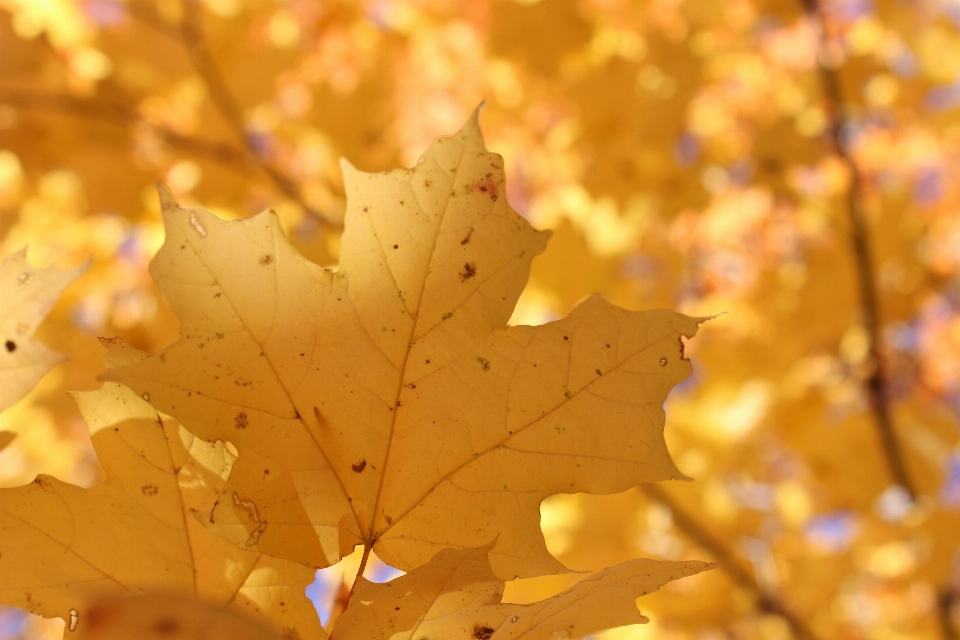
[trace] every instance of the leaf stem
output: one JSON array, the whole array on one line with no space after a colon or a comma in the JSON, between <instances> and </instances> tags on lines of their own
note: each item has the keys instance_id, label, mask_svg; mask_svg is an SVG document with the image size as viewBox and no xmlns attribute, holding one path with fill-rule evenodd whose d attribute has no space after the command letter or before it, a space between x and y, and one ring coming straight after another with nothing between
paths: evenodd
<instances>
[{"instance_id":1,"label":"leaf stem","mask_svg":"<svg viewBox=\"0 0 960 640\"><path fill-rule=\"evenodd\" d=\"M806 13L819 24L820 39L818 67L829 123L829 139L834 152L844 164L850 176L850 185L846 195L851 229L851 242L858 275L862 323L868 337L869 349L868 355L872 370L865 381L876 426L890 474L895 482L905 490L913 502L917 497L916 487L907 470L895 430L891 414L885 365L880 353L880 316L878 294L873 268L869 231L863 204L863 177L844 139L847 126L843 96L837 71L825 64L823 57L827 49L826 19L817 0L802 0Z\"/></svg>"},{"instance_id":2,"label":"leaf stem","mask_svg":"<svg viewBox=\"0 0 960 640\"><path fill-rule=\"evenodd\" d=\"M795 637L804 640L817 640L817 636L802 619L789 610L778 597L762 588L750 572L743 568L733 551L719 538L715 536L699 523L678 501L662 488L654 484L641 484L639 489L650 498L666 506L670 510L674 524L691 539L708 552L720 563L720 568L740 587L752 592L756 595L758 608L783 618L789 626Z\"/></svg>"},{"instance_id":3,"label":"leaf stem","mask_svg":"<svg viewBox=\"0 0 960 640\"><path fill-rule=\"evenodd\" d=\"M348 608L356 586L357 581L363 576L370 554L372 547L372 545L365 544L363 550L361 561L353 582L345 600L344 605L337 617L343 614ZM333 640L333 635L335 628L332 627L328 640ZM333 625L334 621L333 619L330 624Z\"/></svg>"}]
</instances>

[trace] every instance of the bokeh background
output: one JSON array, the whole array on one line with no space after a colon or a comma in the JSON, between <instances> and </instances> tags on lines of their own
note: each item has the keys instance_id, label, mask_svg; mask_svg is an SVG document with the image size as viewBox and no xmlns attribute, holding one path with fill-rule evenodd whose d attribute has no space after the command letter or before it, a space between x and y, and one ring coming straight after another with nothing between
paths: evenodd
<instances>
[{"instance_id":1,"label":"bokeh background","mask_svg":"<svg viewBox=\"0 0 960 640\"><path fill-rule=\"evenodd\" d=\"M96 336L116 336L151 352L175 340L179 324L147 275L148 262L164 239L153 182L163 180L186 205L202 204L222 217L237 218L273 208L298 250L324 266L336 266L344 203L339 157L368 172L413 165L431 139L456 131L479 101L487 101L481 120L488 146L505 157L509 203L537 227L554 229L554 239L534 267L513 323L541 323L562 316L593 290L625 308L671 307L695 315L717 315L688 346L695 374L668 399L667 439L680 468L696 480L661 484L612 496L555 496L542 506L542 524L550 550L572 569L594 570L635 557L721 560L722 569L676 583L641 601L652 623L605 633L603 639L957 639L960 609L960 12L959 0L684 0L0 0L0 257L28 244L32 264L68 268L92 258L91 269L68 289L38 335L68 357L24 400L0 415L0 428L20 435L0 456L0 487L24 484L41 472L89 487L101 476L85 425L65 391L96 388L104 365ZM0 639L60 637L63 625L0 608ZM325 569L308 591L325 621L357 564ZM566 585L550 578L511 584L507 595L520 602L547 596ZM367 575L384 580L396 572L375 562Z\"/></svg>"}]
</instances>

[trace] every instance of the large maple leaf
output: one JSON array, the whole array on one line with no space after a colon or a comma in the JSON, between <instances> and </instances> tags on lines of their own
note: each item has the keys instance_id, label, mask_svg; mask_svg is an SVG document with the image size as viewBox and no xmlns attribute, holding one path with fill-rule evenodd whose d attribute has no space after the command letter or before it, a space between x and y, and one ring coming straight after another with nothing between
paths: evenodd
<instances>
[{"instance_id":1,"label":"large maple leaf","mask_svg":"<svg viewBox=\"0 0 960 640\"><path fill-rule=\"evenodd\" d=\"M108 381L100 390L73 394L92 432L92 440L107 480L88 490L42 475L24 487L0 489L0 602L45 616L77 621L76 614L90 598L161 590L185 593L258 615L291 638L320 638L324 635L311 602L304 596L304 588L314 580L313 571L300 565L238 548L210 533L190 515L191 509L205 508L209 492L223 482L234 459L222 443L211 444L196 439L171 418L161 414L127 388ZM116 340L106 342L112 364L135 362L144 355Z\"/></svg>"},{"instance_id":2,"label":"large maple leaf","mask_svg":"<svg viewBox=\"0 0 960 640\"><path fill-rule=\"evenodd\" d=\"M37 328L56 302L62 291L86 269L86 265L64 272L53 267L42 269L29 266L26 257L27 249L25 247L5 258L0 266L0 379L0 410L7 409L32 389L44 374L63 360L62 356L31 337Z\"/></svg>"},{"instance_id":3,"label":"large maple leaf","mask_svg":"<svg viewBox=\"0 0 960 640\"><path fill-rule=\"evenodd\" d=\"M538 327L506 325L528 275L532 259L544 249L549 233L536 231L506 203L502 159L485 149L475 113L459 133L432 143L417 168L366 175L343 163L348 201L339 269L335 272L311 264L289 244L272 212L228 223L199 208L181 209L168 194L162 196L167 239L151 265L151 274L183 322L181 340L142 362L108 372L106 378L126 384L203 439L232 441L240 453L217 508L202 517L208 526L240 546L320 567L363 544L392 565L407 571L426 562L443 548L478 547L497 539L490 555L495 574L503 578L539 575L565 570L547 551L539 526L539 503L556 492L613 493L641 483L681 477L665 448L663 403L670 389L689 374L680 337L694 335L699 321L668 310L630 312L592 296L562 320Z\"/></svg>"}]
</instances>

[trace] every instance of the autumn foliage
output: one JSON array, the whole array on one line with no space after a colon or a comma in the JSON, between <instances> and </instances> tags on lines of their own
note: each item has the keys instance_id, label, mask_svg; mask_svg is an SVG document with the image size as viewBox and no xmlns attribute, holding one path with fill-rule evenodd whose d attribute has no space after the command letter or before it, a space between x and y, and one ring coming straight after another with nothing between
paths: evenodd
<instances>
[{"instance_id":1,"label":"autumn foliage","mask_svg":"<svg viewBox=\"0 0 960 640\"><path fill-rule=\"evenodd\" d=\"M516 637L632 639L957 638L960 492L957 268L960 40L956 7L948 1L838 0L359 0L0 0L0 569L0 638L117 637L181 634L324 637Z\"/></svg>"}]
</instances>

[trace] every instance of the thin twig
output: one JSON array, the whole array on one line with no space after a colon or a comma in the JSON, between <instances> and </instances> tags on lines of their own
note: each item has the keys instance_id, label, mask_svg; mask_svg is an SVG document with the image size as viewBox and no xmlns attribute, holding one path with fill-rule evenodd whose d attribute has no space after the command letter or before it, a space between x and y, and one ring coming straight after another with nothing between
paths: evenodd
<instances>
[{"instance_id":1,"label":"thin twig","mask_svg":"<svg viewBox=\"0 0 960 640\"><path fill-rule=\"evenodd\" d=\"M946 588L938 594L937 610L939 623L941 630L941 634L944 640L958 640L960 637L953 619L953 610L958 601L957 595L952 589Z\"/></svg>"},{"instance_id":2,"label":"thin twig","mask_svg":"<svg viewBox=\"0 0 960 640\"><path fill-rule=\"evenodd\" d=\"M706 529L667 492L656 484L642 484L639 489L649 497L670 509L674 524L691 539L713 556L720 564L721 569L739 586L754 593L759 607L763 610L781 617L787 622L795 637L805 640L817 640L817 637L804 621L793 613L774 595L761 588L754 576L742 566L739 560L730 548L721 540Z\"/></svg>"},{"instance_id":3,"label":"thin twig","mask_svg":"<svg viewBox=\"0 0 960 640\"><path fill-rule=\"evenodd\" d=\"M824 63L823 56L826 51L826 20L817 0L802 0L808 15L819 23L820 41L819 71L829 123L829 140L834 151L846 167L850 177L850 186L847 192L847 205L851 227L851 239L859 283L862 322L869 341L869 359L873 369L865 381L875 422L889 471L894 481L906 491L912 502L917 498L916 486L908 473L894 427L889 400L885 364L880 353L880 312L870 244L869 231L863 204L863 177L845 141L847 126L843 95L837 72Z\"/></svg>"},{"instance_id":4,"label":"thin twig","mask_svg":"<svg viewBox=\"0 0 960 640\"><path fill-rule=\"evenodd\" d=\"M256 147L246 127L242 108L227 84L204 37L201 21L201 12L198 0L182 0L182 14L180 26L180 36L195 70L205 83L214 104L234 134L249 154L251 158L282 192L322 224L334 226L332 222L315 210L303 199L298 186L291 178L277 168L265 158Z\"/></svg>"},{"instance_id":5,"label":"thin twig","mask_svg":"<svg viewBox=\"0 0 960 640\"><path fill-rule=\"evenodd\" d=\"M101 99L83 99L63 94L39 91L0 87L0 102L17 108L52 112L70 116L92 120L117 127L127 128L145 124L171 146L184 152L197 156L205 157L236 169L239 163L245 165L246 154L233 146L183 135L163 127L158 127L148 123L131 107L114 102Z\"/></svg>"}]
</instances>

